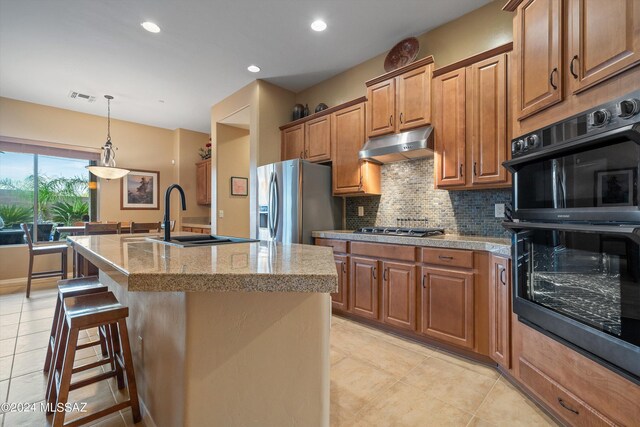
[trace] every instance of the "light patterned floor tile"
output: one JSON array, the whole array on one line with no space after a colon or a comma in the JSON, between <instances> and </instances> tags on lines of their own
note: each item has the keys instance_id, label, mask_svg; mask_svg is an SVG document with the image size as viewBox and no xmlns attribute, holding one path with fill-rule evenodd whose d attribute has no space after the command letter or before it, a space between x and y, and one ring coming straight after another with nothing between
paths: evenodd
<instances>
[{"instance_id":1,"label":"light patterned floor tile","mask_svg":"<svg viewBox=\"0 0 640 427\"><path fill-rule=\"evenodd\" d=\"M40 371L16 377L12 377L7 401L16 403L19 402L36 402L45 398L45 393L47 381L47 375Z\"/></svg>"},{"instance_id":2,"label":"light patterned floor tile","mask_svg":"<svg viewBox=\"0 0 640 427\"><path fill-rule=\"evenodd\" d=\"M12 314L0 315L0 328L11 325L14 325L20 323L21 312L17 312Z\"/></svg>"},{"instance_id":3,"label":"light patterned floor tile","mask_svg":"<svg viewBox=\"0 0 640 427\"><path fill-rule=\"evenodd\" d=\"M13 355L9 355L11 356L7 356L0 358L0 381L9 379L11 375L11 371L13 359Z\"/></svg>"},{"instance_id":4,"label":"light patterned floor tile","mask_svg":"<svg viewBox=\"0 0 640 427\"><path fill-rule=\"evenodd\" d=\"M17 335L20 324L14 324L14 325L4 326L0 326L0 340L10 339L11 338L15 338Z\"/></svg>"},{"instance_id":5,"label":"light patterned floor tile","mask_svg":"<svg viewBox=\"0 0 640 427\"><path fill-rule=\"evenodd\" d=\"M14 354L16 338L11 338L0 341L0 357L5 357Z\"/></svg>"},{"instance_id":6,"label":"light patterned floor tile","mask_svg":"<svg viewBox=\"0 0 640 427\"><path fill-rule=\"evenodd\" d=\"M38 349L46 347L49 340L50 335L50 331L44 331L36 333L22 336L17 338L16 346L15 351L16 354Z\"/></svg>"},{"instance_id":7,"label":"light patterned floor tile","mask_svg":"<svg viewBox=\"0 0 640 427\"><path fill-rule=\"evenodd\" d=\"M15 356L12 373L12 377L15 377L27 374L33 372L37 372L42 371L46 354L46 348L40 348L40 349L28 351Z\"/></svg>"},{"instance_id":8,"label":"light patterned floor tile","mask_svg":"<svg viewBox=\"0 0 640 427\"><path fill-rule=\"evenodd\" d=\"M18 331L19 336L41 332L46 331L50 332L53 320L51 316L50 318L41 319L33 321L24 321L20 323Z\"/></svg>"},{"instance_id":9,"label":"light patterned floor tile","mask_svg":"<svg viewBox=\"0 0 640 427\"><path fill-rule=\"evenodd\" d=\"M52 318L54 314L54 308L52 305L51 307L29 311L23 311L21 315L21 322L29 322L42 319Z\"/></svg>"},{"instance_id":10,"label":"light patterned floor tile","mask_svg":"<svg viewBox=\"0 0 640 427\"><path fill-rule=\"evenodd\" d=\"M9 386L9 380L3 380L5 381L0 381L0 403L3 403L7 401L7 398Z\"/></svg>"}]
</instances>

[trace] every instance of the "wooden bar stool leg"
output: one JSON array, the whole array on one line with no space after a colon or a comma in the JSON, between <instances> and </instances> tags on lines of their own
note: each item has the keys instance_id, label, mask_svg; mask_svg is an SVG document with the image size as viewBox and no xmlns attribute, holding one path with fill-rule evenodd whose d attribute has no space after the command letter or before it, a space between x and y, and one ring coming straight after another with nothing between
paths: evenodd
<instances>
[{"instance_id":1,"label":"wooden bar stool leg","mask_svg":"<svg viewBox=\"0 0 640 427\"><path fill-rule=\"evenodd\" d=\"M63 319L62 323L58 332L59 339L56 343L50 368L47 382L46 393L46 400L48 405L47 410L47 414L53 413L51 410L56 402L58 394L56 384L56 373L59 372L62 367L64 358L64 351L68 345L67 341L69 329L67 322Z\"/></svg>"},{"instance_id":2,"label":"wooden bar stool leg","mask_svg":"<svg viewBox=\"0 0 640 427\"><path fill-rule=\"evenodd\" d=\"M54 315L54 319L47 348L47 352L45 360L43 369L45 373L49 372L53 354L54 348L51 347L53 342L55 347L55 342L52 338L58 336L60 322L61 322L63 317L62 312L62 307L61 296L58 296L55 308Z\"/></svg>"},{"instance_id":3,"label":"wooden bar stool leg","mask_svg":"<svg viewBox=\"0 0 640 427\"><path fill-rule=\"evenodd\" d=\"M30 250L29 258L28 277L26 293L26 297L29 298L30 296L31 285L33 269L34 256L33 255Z\"/></svg>"},{"instance_id":4,"label":"wooden bar stool leg","mask_svg":"<svg viewBox=\"0 0 640 427\"><path fill-rule=\"evenodd\" d=\"M109 325L110 329L110 334L113 352L114 357L113 359L114 363L113 367L116 372L117 385L119 390L122 390L125 386L123 368L119 362L118 364L118 357L122 357L122 352L120 344L120 337L118 331L118 325L114 323L114 324Z\"/></svg>"},{"instance_id":5,"label":"wooden bar stool leg","mask_svg":"<svg viewBox=\"0 0 640 427\"><path fill-rule=\"evenodd\" d=\"M61 411L57 409L57 405L62 405L67 404L71 380L79 330L76 328L69 328L66 340L67 345L65 351L63 364L60 373L60 386L56 401L56 409L54 413L53 423L53 427L62 427L64 423L64 419L66 414L64 410Z\"/></svg>"},{"instance_id":6,"label":"wooden bar stool leg","mask_svg":"<svg viewBox=\"0 0 640 427\"><path fill-rule=\"evenodd\" d=\"M62 280L68 279L67 270L67 250L63 250L61 254L61 276Z\"/></svg>"},{"instance_id":7,"label":"wooden bar stool leg","mask_svg":"<svg viewBox=\"0 0 640 427\"><path fill-rule=\"evenodd\" d=\"M141 421L141 416L134 371L130 345L126 323L126 319L119 319L118 324L119 334L122 348L121 348L124 361L130 400L131 404L133 419L134 423Z\"/></svg>"}]
</instances>

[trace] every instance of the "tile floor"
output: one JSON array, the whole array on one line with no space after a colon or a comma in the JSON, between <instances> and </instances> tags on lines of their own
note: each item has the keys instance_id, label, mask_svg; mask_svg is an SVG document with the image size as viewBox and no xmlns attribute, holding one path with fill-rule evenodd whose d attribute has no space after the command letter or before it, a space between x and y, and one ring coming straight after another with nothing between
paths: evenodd
<instances>
[{"instance_id":1,"label":"tile floor","mask_svg":"<svg viewBox=\"0 0 640 427\"><path fill-rule=\"evenodd\" d=\"M428 347L334 316L331 334L331 422L332 426L489 426L554 426L557 425L493 369L451 355L437 349ZM34 291L30 299L23 298L23 294L0 295L0 402L40 402L43 398L46 379L42 369L55 302L56 289ZM127 397L115 388L114 380L94 384L71 393L70 401L87 402L89 410L102 408ZM51 420L39 412L14 413L0 414L0 425L9 427L50 425ZM129 409L102 419L91 425L105 427L133 425ZM80 351L77 363L83 364L97 359L98 346ZM96 339L95 333L81 335L80 342ZM82 374L89 375L96 374L95 369ZM81 414L70 414L68 421Z\"/></svg>"}]
</instances>

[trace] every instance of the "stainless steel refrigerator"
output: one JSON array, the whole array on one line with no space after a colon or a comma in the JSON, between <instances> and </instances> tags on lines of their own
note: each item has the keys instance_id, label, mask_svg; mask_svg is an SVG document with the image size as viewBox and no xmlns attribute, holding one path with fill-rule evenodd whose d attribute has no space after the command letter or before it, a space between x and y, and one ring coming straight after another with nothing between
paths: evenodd
<instances>
[{"instance_id":1,"label":"stainless steel refrigerator","mask_svg":"<svg viewBox=\"0 0 640 427\"><path fill-rule=\"evenodd\" d=\"M296 159L271 164L259 167L257 171L258 187L258 206L257 237L261 240L270 240L285 243L296 243L313 244L311 232L315 230L330 230L342 228L342 198L332 197L331 167Z\"/></svg>"}]
</instances>

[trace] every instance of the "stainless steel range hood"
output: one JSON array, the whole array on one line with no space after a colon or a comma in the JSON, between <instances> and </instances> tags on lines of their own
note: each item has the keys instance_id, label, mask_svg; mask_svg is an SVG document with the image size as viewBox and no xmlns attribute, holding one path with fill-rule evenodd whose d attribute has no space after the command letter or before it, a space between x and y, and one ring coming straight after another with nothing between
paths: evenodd
<instances>
[{"instance_id":1,"label":"stainless steel range hood","mask_svg":"<svg viewBox=\"0 0 640 427\"><path fill-rule=\"evenodd\" d=\"M396 134L386 135L369 139L365 144L359 154L359 159L374 161L380 163L388 163L406 160L433 156L433 129L430 125Z\"/></svg>"}]
</instances>

